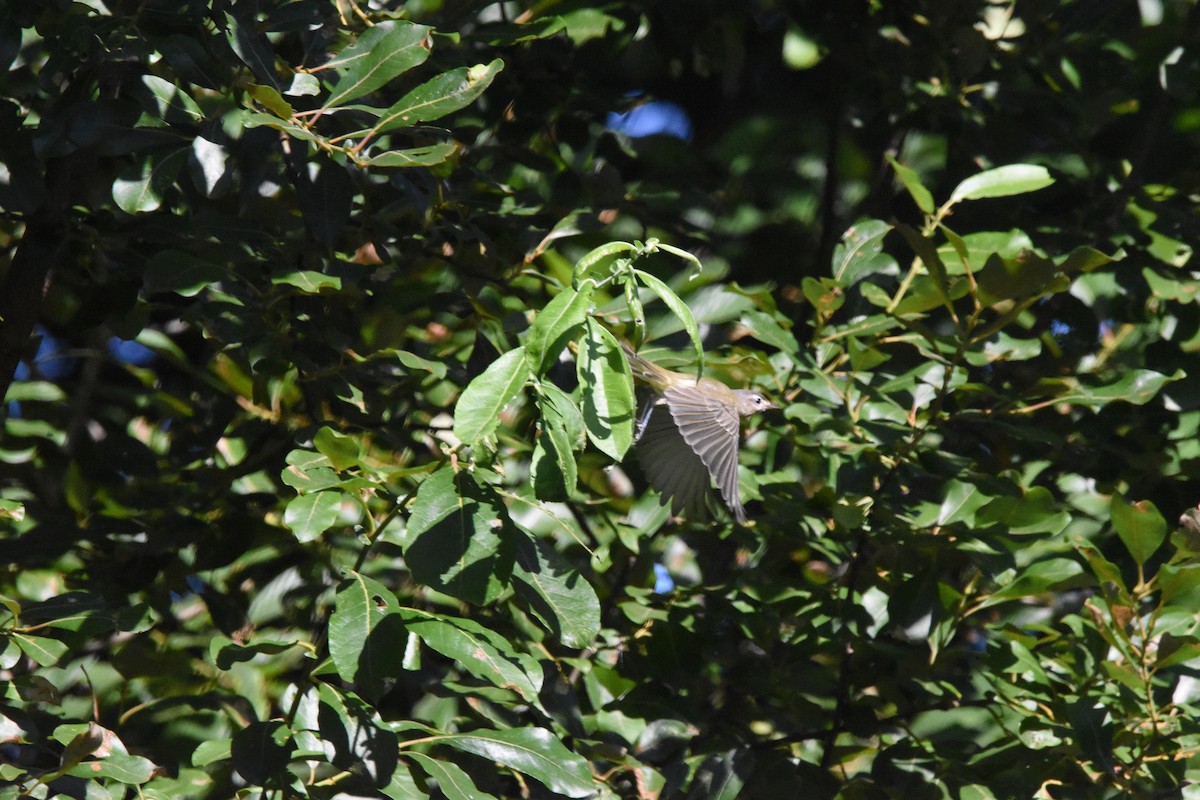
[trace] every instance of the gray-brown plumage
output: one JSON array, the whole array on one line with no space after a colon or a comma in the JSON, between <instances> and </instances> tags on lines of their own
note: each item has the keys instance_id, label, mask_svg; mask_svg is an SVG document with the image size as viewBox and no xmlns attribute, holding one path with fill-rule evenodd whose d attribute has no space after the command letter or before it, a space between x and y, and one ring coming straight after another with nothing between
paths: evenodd
<instances>
[{"instance_id":1,"label":"gray-brown plumage","mask_svg":"<svg viewBox=\"0 0 1200 800\"><path fill-rule=\"evenodd\" d=\"M747 519L740 497L737 472L741 417L776 407L761 394L751 390L735 390L716 380L670 371L642 358L628 344L621 342L633 375L648 385L656 394L655 400L642 416L635 443L639 461L649 482L661 494L664 504L670 501L673 514L685 513L694 520L702 517L711 480L715 483L738 523L745 523Z\"/></svg>"}]
</instances>

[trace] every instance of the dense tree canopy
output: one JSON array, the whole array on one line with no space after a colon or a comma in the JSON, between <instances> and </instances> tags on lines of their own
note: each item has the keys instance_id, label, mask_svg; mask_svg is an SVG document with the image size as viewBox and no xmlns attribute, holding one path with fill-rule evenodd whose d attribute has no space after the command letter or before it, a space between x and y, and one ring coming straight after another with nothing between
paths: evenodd
<instances>
[{"instance_id":1,"label":"dense tree canopy","mask_svg":"<svg viewBox=\"0 0 1200 800\"><path fill-rule=\"evenodd\" d=\"M0 6L0 415L0 797L857 798L1200 797L1200 369L1193 244L1200 231L1200 10L1187 0L1066 0L483 2L431 0L49 0ZM737 477L750 518L670 518L632 452L639 396L618 342L625 338L655 363L765 392L781 409L749 420Z\"/></svg>"}]
</instances>

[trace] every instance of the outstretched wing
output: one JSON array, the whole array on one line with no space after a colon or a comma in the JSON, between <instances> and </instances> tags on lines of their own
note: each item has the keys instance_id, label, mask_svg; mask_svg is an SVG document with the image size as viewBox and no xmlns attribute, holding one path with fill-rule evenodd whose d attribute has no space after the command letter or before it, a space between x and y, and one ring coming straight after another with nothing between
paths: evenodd
<instances>
[{"instance_id":1,"label":"outstretched wing","mask_svg":"<svg viewBox=\"0 0 1200 800\"><path fill-rule=\"evenodd\" d=\"M673 516L684 512L692 520L704 519L705 500L710 484L709 469L683 438L665 403L660 401L649 407L643 418L635 445L639 462L648 481L662 495L664 505L669 499Z\"/></svg>"},{"instance_id":2,"label":"outstretched wing","mask_svg":"<svg viewBox=\"0 0 1200 800\"><path fill-rule=\"evenodd\" d=\"M747 518L741 502L737 474L739 435L739 416L736 408L694 386L675 386L666 390L663 394L679 434L693 453L698 456L715 482L730 509L739 523L745 523Z\"/></svg>"}]
</instances>

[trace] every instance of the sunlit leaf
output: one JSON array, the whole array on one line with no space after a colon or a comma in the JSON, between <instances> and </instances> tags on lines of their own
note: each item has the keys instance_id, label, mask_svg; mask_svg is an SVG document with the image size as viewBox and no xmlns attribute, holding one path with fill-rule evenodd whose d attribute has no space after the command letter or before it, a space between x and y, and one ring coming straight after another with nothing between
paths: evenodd
<instances>
[{"instance_id":1,"label":"sunlit leaf","mask_svg":"<svg viewBox=\"0 0 1200 800\"><path fill-rule=\"evenodd\" d=\"M601 608L594 589L550 544L540 539L520 537L513 576L515 590L522 596L536 618L567 647L585 648L599 632Z\"/></svg>"},{"instance_id":2,"label":"sunlit leaf","mask_svg":"<svg viewBox=\"0 0 1200 800\"><path fill-rule=\"evenodd\" d=\"M503 67L503 62L498 58L490 63L469 68L463 67L448 71L418 86L386 110L380 117L374 130L380 133L426 121L437 119L465 107L475 101L487 88Z\"/></svg>"},{"instance_id":3,"label":"sunlit leaf","mask_svg":"<svg viewBox=\"0 0 1200 800\"><path fill-rule=\"evenodd\" d=\"M340 76L324 105L328 108L339 106L378 89L403 73L425 61L432 46L430 27L405 21L387 20L370 27L352 44L338 53L322 67L323 70L336 69Z\"/></svg>"},{"instance_id":4,"label":"sunlit leaf","mask_svg":"<svg viewBox=\"0 0 1200 800\"><path fill-rule=\"evenodd\" d=\"M1165 540L1167 529L1166 521L1151 501L1140 501L1130 504L1116 494L1112 501L1111 511L1113 527L1138 566L1145 564Z\"/></svg>"},{"instance_id":5,"label":"sunlit leaf","mask_svg":"<svg viewBox=\"0 0 1200 800\"><path fill-rule=\"evenodd\" d=\"M471 443L491 434L500 423L500 413L518 395L528 378L528 368L525 355L525 349L522 345L502 355L468 385L459 398L454 411L455 424L454 433L462 442Z\"/></svg>"},{"instance_id":6,"label":"sunlit leaf","mask_svg":"<svg viewBox=\"0 0 1200 800\"><path fill-rule=\"evenodd\" d=\"M1001 197L1032 192L1053 184L1054 180L1045 167L1027 164L1013 164L988 170L972 176L964 180L952 191L949 203L952 204L964 200Z\"/></svg>"},{"instance_id":7,"label":"sunlit leaf","mask_svg":"<svg viewBox=\"0 0 1200 800\"><path fill-rule=\"evenodd\" d=\"M528 702L536 702L541 688L542 675L536 660L518 654L505 639L471 620L453 618L412 609L404 609L401 613L407 629L417 636L428 646L445 656L472 674L497 686L514 691Z\"/></svg>"},{"instance_id":8,"label":"sunlit leaf","mask_svg":"<svg viewBox=\"0 0 1200 800\"><path fill-rule=\"evenodd\" d=\"M920 210L927 214L932 214L936 208L931 194L921 181L919 176L914 170L901 164L888 154L887 160L906 189L917 205Z\"/></svg>"},{"instance_id":9,"label":"sunlit leaf","mask_svg":"<svg viewBox=\"0 0 1200 800\"><path fill-rule=\"evenodd\" d=\"M568 750L547 730L540 728L517 728L502 730L479 730L441 737L441 742L496 762L536 779L552 791L573 798L588 797L596 792L596 784L585 760Z\"/></svg>"},{"instance_id":10,"label":"sunlit leaf","mask_svg":"<svg viewBox=\"0 0 1200 800\"><path fill-rule=\"evenodd\" d=\"M535 374L542 375L558 357L568 340L575 338L585 319L591 300L592 283L584 283L578 290L568 287L559 292L537 315L526 336L525 345L528 361Z\"/></svg>"},{"instance_id":11,"label":"sunlit leaf","mask_svg":"<svg viewBox=\"0 0 1200 800\"><path fill-rule=\"evenodd\" d=\"M302 495L289 501L283 517L284 524L294 532L300 542L312 542L337 522L343 496L340 492L330 491L319 491L313 493Z\"/></svg>"}]
</instances>

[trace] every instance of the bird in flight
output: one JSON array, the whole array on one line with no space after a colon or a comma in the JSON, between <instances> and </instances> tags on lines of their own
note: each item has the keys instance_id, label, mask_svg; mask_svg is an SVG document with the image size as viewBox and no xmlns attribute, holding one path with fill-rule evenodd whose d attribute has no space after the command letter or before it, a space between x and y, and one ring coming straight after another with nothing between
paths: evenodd
<instances>
[{"instance_id":1,"label":"bird in flight","mask_svg":"<svg viewBox=\"0 0 1200 800\"><path fill-rule=\"evenodd\" d=\"M757 391L731 388L714 379L670 371L641 357L627 342L621 343L632 374L654 390L655 399L640 415L634 441L638 459L649 482L661 494L663 505L670 501L673 515L685 513L693 519L702 518L712 479L737 522L744 524L748 521L741 501L737 473L741 417L778 407Z\"/></svg>"}]
</instances>

